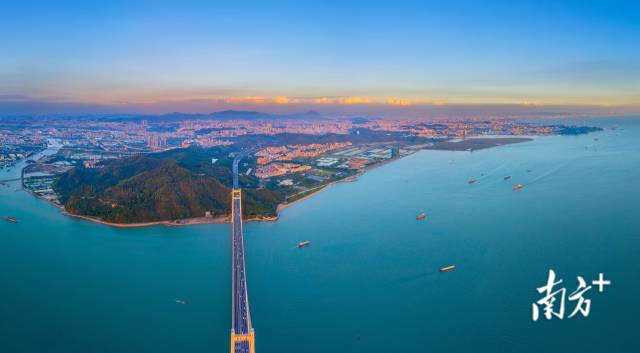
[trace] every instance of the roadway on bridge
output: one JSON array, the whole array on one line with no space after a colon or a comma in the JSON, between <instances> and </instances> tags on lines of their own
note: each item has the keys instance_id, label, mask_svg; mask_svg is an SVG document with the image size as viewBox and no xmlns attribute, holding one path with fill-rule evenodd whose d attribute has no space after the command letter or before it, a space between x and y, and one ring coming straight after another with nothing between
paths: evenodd
<instances>
[{"instance_id":1,"label":"roadway on bridge","mask_svg":"<svg viewBox=\"0 0 640 353\"><path fill-rule=\"evenodd\" d=\"M236 156L233 162L232 220L232 315L231 352L241 353L251 353L255 351L253 337L253 329L251 323L247 290L243 238L241 191L239 187L238 171L240 161L246 154L241 154Z\"/></svg>"}]
</instances>

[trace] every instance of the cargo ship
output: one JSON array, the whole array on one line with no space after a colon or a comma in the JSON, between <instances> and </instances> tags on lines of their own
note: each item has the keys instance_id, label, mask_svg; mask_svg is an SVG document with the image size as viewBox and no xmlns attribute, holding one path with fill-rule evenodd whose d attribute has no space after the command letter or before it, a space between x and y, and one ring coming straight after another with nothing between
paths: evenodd
<instances>
[{"instance_id":1,"label":"cargo ship","mask_svg":"<svg viewBox=\"0 0 640 353\"><path fill-rule=\"evenodd\" d=\"M421 220L426 218L426 214L424 213L422 213L416 216L416 220Z\"/></svg>"},{"instance_id":2,"label":"cargo ship","mask_svg":"<svg viewBox=\"0 0 640 353\"><path fill-rule=\"evenodd\" d=\"M446 267L440 268L439 272L440 271L441 272L445 272L450 271L456 268L456 266L455 265L451 265Z\"/></svg>"},{"instance_id":3,"label":"cargo ship","mask_svg":"<svg viewBox=\"0 0 640 353\"><path fill-rule=\"evenodd\" d=\"M312 243L309 241L304 241L299 243L296 245L300 248L310 245Z\"/></svg>"},{"instance_id":4,"label":"cargo ship","mask_svg":"<svg viewBox=\"0 0 640 353\"><path fill-rule=\"evenodd\" d=\"M518 184L512 188L512 191L516 191L524 188L524 185L520 184Z\"/></svg>"},{"instance_id":5,"label":"cargo ship","mask_svg":"<svg viewBox=\"0 0 640 353\"><path fill-rule=\"evenodd\" d=\"M4 216L5 220L13 223L18 223L18 220L12 217L6 216L5 217Z\"/></svg>"},{"instance_id":6,"label":"cargo ship","mask_svg":"<svg viewBox=\"0 0 640 353\"><path fill-rule=\"evenodd\" d=\"M476 182L476 180L475 179L471 179L467 182L470 184L472 184Z\"/></svg>"}]
</instances>

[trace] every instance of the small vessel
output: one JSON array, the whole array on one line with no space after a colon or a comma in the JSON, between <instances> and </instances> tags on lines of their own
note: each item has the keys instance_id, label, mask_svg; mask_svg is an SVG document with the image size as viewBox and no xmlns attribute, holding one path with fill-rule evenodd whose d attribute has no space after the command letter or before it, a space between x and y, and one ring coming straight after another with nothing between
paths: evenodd
<instances>
[{"instance_id":1,"label":"small vessel","mask_svg":"<svg viewBox=\"0 0 640 353\"><path fill-rule=\"evenodd\" d=\"M426 214L424 213L422 213L416 216L416 220L421 220L426 218Z\"/></svg>"},{"instance_id":2,"label":"small vessel","mask_svg":"<svg viewBox=\"0 0 640 353\"><path fill-rule=\"evenodd\" d=\"M512 191L516 191L524 188L524 185L520 184L518 184L512 188Z\"/></svg>"},{"instance_id":3,"label":"small vessel","mask_svg":"<svg viewBox=\"0 0 640 353\"><path fill-rule=\"evenodd\" d=\"M445 272L450 271L456 268L456 266L455 265L451 265L449 266L443 267L438 270L441 272Z\"/></svg>"},{"instance_id":4,"label":"small vessel","mask_svg":"<svg viewBox=\"0 0 640 353\"><path fill-rule=\"evenodd\" d=\"M475 179L471 179L467 182L470 184L472 184L476 182L476 180Z\"/></svg>"},{"instance_id":5,"label":"small vessel","mask_svg":"<svg viewBox=\"0 0 640 353\"><path fill-rule=\"evenodd\" d=\"M531 173L533 171L531 169L527 169L527 173Z\"/></svg>"},{"instance_id":6,"label":"small vessel","mask_svg":"<svg viewBox=\"0 0 640 353\"><path fill-rule=\"evenodd\" d=\"M311 241L304 241L299 243L296 245L300 248L307 246L311 244Z\"/></svg>"},{"instance_id":7,"label":"small vessel","mask_svg":"<svg viewBox=\"0 0 640 353\"><path fill-rule=\"evenodd\" d=\"M175 302L179 304L184 305L188 303L185 300L175 299Z\"/></svg>"},{"instance_id":8,"label":"small vessel","mask_svg":"<svg viewBox=\"0 0 640 353\"><path fill-rule=\"evenodd\" d=\"M12 217L6 216L5 217L4 216L5 220L13 223L18 223L18 220Z\"/></svg>"},{"instance_id":9,"label":"small vessel","mask_svg":"<svg viewBox=\"0 0 640 353\"><path fill-rule=\"evenodd\" d=\"M507 180L511 179L511 176L506 176L502 179L506 181Z\"/></svg>"}]
</instances>

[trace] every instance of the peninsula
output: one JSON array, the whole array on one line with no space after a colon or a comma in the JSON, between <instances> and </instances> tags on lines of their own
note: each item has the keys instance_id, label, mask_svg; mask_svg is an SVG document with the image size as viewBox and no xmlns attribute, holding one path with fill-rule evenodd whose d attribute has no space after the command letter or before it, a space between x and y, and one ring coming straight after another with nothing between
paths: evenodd
<instances>
[{"instance_id":1,"label":"peninsula","mask_svg":"<svg viewBox=\"0 0 640 353\"><path fill-rule=\"evenodd\" d=\"M277 220L278 211L323 189L335 182L352 181L365 171L424 149L470 151L529 141L531 136L582 134L600 130L600 128L525 122L512 119L478 121L385 120L365 118L339 119L326 118L315 112L285 116L276 116L255 112L227 111L208 115L172 114L154 117L80 117L75 120L34 119L28 124L39 126L42 133L28 137L35 143L42 145L53 139L62 146L56 153L28 165L23 172L23 184L25 188L63 208L66 214L116 226L185 225L229 221L232 176L231 167L235 155L246 153L240 167L239 183L243 191L243 217L248 220ZM0 120L0 127L15 134L16 142L25 133L24 124L10 120ZM22 151L29 146L18 146Z\"/></svg>"}]
</instances>

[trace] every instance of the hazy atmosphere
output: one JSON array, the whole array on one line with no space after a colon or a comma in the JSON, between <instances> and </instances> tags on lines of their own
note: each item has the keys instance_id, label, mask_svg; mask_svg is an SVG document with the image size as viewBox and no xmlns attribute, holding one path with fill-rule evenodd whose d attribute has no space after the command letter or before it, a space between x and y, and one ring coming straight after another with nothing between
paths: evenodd
<instances>
[{"instance_id":1,"label":"hazy atmosphere","mask_svg":"<svg viewBox=\"0 0 640 353\"><path fill-rule=\"evenodd\" d=\"M381 116L403 115L408 116L458 114L483 105L480 110L502 112L500 105L510 105L509 112L537 112L545 105L563 112L591 113L596 115L623 114L640 110L640 8L637 2L579 1L540 1L502 2L460 1L455 3L414 1L387 2L377 1L325 2L301 1L176 2L156 1L124 1L92 2L63 0L55 2L22 1L4 4L0 19L0 31L12 34L0 40L0 114L207 112L228 109L242 109L275 112L289 112L315 109L328 114L370 113Z\"/></svg>"}]
</instances>

